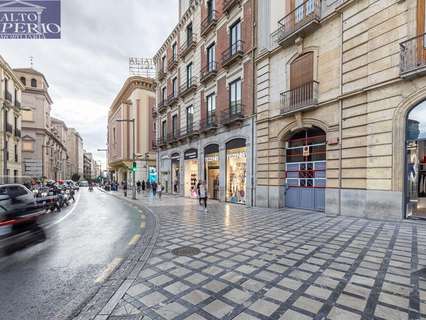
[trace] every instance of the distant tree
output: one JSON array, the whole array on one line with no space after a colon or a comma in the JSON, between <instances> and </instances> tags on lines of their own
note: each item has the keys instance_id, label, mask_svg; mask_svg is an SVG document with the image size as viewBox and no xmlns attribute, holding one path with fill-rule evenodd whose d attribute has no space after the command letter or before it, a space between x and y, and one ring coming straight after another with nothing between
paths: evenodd
<instances>
[{"instance_id":1,"label":"distant tree","mask_svg":"<svg viewBox=\"0 0 426 320\"><path fill-rule=\"evenodd\" d=\"M74 173L76 174L73 174L71 178L74 182L78 182L80 179L80 175L78 173Z\"/></svg>"}]
</instances>

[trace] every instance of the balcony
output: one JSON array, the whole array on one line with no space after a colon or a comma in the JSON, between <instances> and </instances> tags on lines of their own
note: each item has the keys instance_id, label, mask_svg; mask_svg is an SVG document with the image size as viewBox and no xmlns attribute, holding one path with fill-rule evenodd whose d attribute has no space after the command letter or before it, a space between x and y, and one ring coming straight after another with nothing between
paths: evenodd
<instances>
[{"instance_id":1,"label":"balcony","mask_svg":"<svg viewBox=\"0 0 426 320\"><path fill-rule=\"evenodd\" d=\"M221 123L226 126L232 125L235 123L239 123L243 121L245 117L244 115L243 108L241 101L236 101L234 102L230 102L229 109L222 112L221 119Z\"/></svg>"},{"instance_id":2,"label":"balcony","mask_svg":"<svg viewBox=\"0 0 426 320\"><path fill-rule=\"evenodd\" d=\"M164 65L157 73L157 77L158 81L162 81L164 80L166 76L166 72L164 70Z\"/></svg>"},{"instance_id":3,"label":"balcony","mask_svg":"<svg viewBox=\"0 0 426 320\"><path fill-rule=\"evenodd\" d=\"M317 81L311 81L299 87L281 93L281 114L283 115L305 110L316 107L318 106L319 84Z\"/></svg>"},{"instance_id":4,"label":"balcony","mask_svg":"<svg viewBox=\"0 0 426 320\"><path fill-rule=\"evenodd\" d=\"M16 108L21 108L21 102L19 102L15 97L15 104L14 104Z\"/></svg>"},{"instance_id":5,"label":"balcony","mask_svg":"<svg viewBox=\"0 0 426 320\"><path fill-rule=\"evenodd\" d=\"M167 103L167 104L169 107L173 107L178 101L179 96L178 93L172 93L172 94L168 96Z\"/></svg>"},{"instance_id":6,"label":"balcony","mask_svg":"<svg viewBox=\"0 0 426 320\"><path fill-rule=\"evenodd\" d=\"M21 138L21 130L16 128L15 129L15 137Z\"/></svg>"},{"instance_id":7,"label":"balcony","mask_svg":"<svg viewBox=\"0 0 426 320\"><path fill-rule=\"evenodd\" d=\"M400 46L400 74L401 78L408 79L417 76L426 74L426 34L422 34L401 43Z\"/></svg>"},{"instance_id":8,"label":"balcony","mask_svg":"<svg viewBox=\"0 0 426 320\"><path fill-rule=\"evenodd\" d=\"M191 138L200 134L200 129L198 125L193 122L189 122L186 128L182 128L180 134L180 138L182 139L187 138Z\"/></svg>"},{"instance_id":9,"label":"balcony","mask_svg":"<svg viewBox=\"0 0 426 320\"><path fill-rule=\"evenodd\" d=\"M157 140L153 139L155 140L152 140L151 145L152 150L156 150L157 148Z\"/></svg>"},{"instance_id":10,"label":"balcony","mask_svg":"<svg viewBox=\"0 0 426 320\"><path fill-rule=\"evenodd\" d=\"M162 113L166 111L167 109L167 101L163 99L163 100L160 101L157 107L158 111L158 113Z\"/></svg>"},{"instance_id":11,"label":"balcony","mask_svg":"<svg viewBox=\"0 0 426 320\"><path fill-rule=\"evenodd\" d=\"M13 134L13 125L9 123L6 123L6 132L12 134Z\"/></svg>"},{"instance_id":12,"label":"balcony","mask_svg":"<svg viewBox=\"0 0 426 320\"><path fill-rule=\"evenodd\" d=\"M240 0L223 0L223 11L227 13L228 13L238 4L240 4Z\"/></svg>"},{"instance_id":13,"label":"balcony","mask_svg":"<svg viewBox=\"0 0 426 320\"><path fill-rule=\"evenodd\" d=\"M189 94L193 92L197 89L197 80L199 80L195 77L191 77L193 78L188 79L184 85L180 86L179 90L180 96L181 97L183 98Z\"/></svg>"},{"instance_id":14,"label":"balcony","mask_svg":"<svg viewBox=\"0 0 426 320\"><path fill-rule=\"evenodd\" d=\"M217 24L218 18L218 14L216 10L212 10L214 11L208 13L206 18L202 21L201 26L201 36L205 36L211 31L212 31Z\"/></svg>"},{"instance_id":15,"label":"balcony","mask_svg":"<svg viewBox=\"0 0 426 320\"><path fill-rule=\"evenodd\" d=\"M177 67L178 63L177 57L172 57L168 60L167 65L168 71L171 72Z\"/></svg>"},{"instance_id":16,"label":"balcony","mask_svg":"<svg viewBox=\"0 0 426 320\"><path fill-rule=\"evenodd\" d=\"M173 144L173 143L177 143L179 141L180 137L180 132L177 130L176 130L173 132L168 134L167 141L168 139L168 143Z\"/></svg>"},{"instance_id":17,"label":"balcony","mask_svg":"<svg viewBox=\"0 0 426 320\"><path fill-rule=\"evenodd\" d=\"M208 114L206 118L200 120L200 131L205 133L211 131L215 130L219 127L218 126L216 118L216 114L214 112L209 114Z\"/></svg>"},{"instance_id":18,"label":"balcony","mask_svg":"<svg viewBox=\"0 0 426 320\"><path fill-rule=\"evenodd\" d=\"M157 112L157 108L156 107L152 107L152 114L153 118L156 118L158 114Z\"/></svg>"},{"instance_id":19,"label":"balcony","mask_svg":"<svg viewBox=\"0 0 426 320\"><path fill-rule=\"evenodd\" d=\"M163 147L167 145L167 137L165 136L163 136L157 139L157 146L159 147Z\"/></svg>"},{"instance_id":20,"label":"balcony","mask_svg":"<svg viewBox=\"0 0 426 320\"><path fill-rule=\"evenodd\" d=\"M209 62L201 69L200 82L204 83L204 84L210 81L216 77L218 70L218 65L217 63L213 61L214 62Z\"/></svg>"},{"instance_id":21,"label":"balcony","mask_svg":"<svg viewBox=\"0 0 426 320\"><path fill-rule=\"evenodd\" d=\"M191 51L196 47L196 37L195 35L191 35L184 43L180 48L180 57L183 58Z\"/></svg>"},{"instance_id":22,"label":"balcony","mask_svg":"<svg viewBox=\"0 0 426 320\"><path fill-rule=\"evenodd\" d=\"M272 35L272 37L277 44L281 46L287 46L299 36L313 32L320 24L321 0L307 0L296 8L282 19L278 23L279 27Z\"/></svg>"},{"instance_id":23,"label":"balcony","mask_svg":"<svg viewBox=\"0 0 426 320\"><path fill-rule=\"evenodd\" d=\"M12 103L12 95L6 88L5 93L5 98L6 102Z\"/></svg>"},{"instance_id":24,"label":"balcony","mask_svg":"<svg viewBox=\"0 0 426 320\"><path fill-rule=\"evenodd\" d=\"M224 67L228 67L234 63L242 58L244 54L244 42L240 40L238 40L238 41L234 43L226 50L222 53L222 66Z\"/></svg>"}]
</instances>

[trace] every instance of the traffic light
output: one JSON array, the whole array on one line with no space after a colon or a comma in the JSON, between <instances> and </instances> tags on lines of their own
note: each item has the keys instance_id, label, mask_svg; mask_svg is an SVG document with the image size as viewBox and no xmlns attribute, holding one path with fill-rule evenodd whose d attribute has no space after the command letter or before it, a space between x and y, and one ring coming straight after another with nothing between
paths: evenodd
<instances>
[{"instance_id":1,"label":"traffic light","mask_svg":"<svg viewBox=\"0 0 426 320\"><path fill-rule=\"evenodd\" d=\"M132 164L132 171L135 172L136 172L137 164L138 163L134 162Z\"/></svg>"}]
</instances>

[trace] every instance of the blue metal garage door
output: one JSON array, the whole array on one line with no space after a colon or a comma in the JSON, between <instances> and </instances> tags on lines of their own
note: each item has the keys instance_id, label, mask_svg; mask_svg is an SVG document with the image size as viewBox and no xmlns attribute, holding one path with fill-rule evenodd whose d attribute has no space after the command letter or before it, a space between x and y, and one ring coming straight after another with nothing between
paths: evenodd
<instances>
[{"instance_id":1,"label":"blue metal garage door","mask_svg":"<svg viewBox=\"0 0 426 320\"><path fill-rule=\"evenodd\" d=\"M326 168L326 137L324 132L317 128L310 128L295 133L288 141L286 145L286 192L285 196L286 206L292 208L298 208L324 211L325 207Z\"/></svg>"}]
</instances>

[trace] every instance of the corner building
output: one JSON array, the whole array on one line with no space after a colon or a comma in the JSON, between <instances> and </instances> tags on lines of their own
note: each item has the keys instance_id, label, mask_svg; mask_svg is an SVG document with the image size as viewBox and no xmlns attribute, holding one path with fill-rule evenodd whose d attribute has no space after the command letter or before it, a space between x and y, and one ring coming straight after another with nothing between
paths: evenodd
<instances>
[{"instance_id":1,"label":"corner building","mask_svg":"<svg viewBox=\"0 0 426 320\"><path fill-rule=\"evenodd\" d=\"M254 1L244 0L199 0L197 1L181 1L179 23L154 57L157 68L157 104L154 114L156 118L156 145L158 156L159 178L168 193L180 194L186 197L196 197L196 184L201 180L206 181L209 198L235 203L253 205L253 192L254 146L253 141L255 121L254 117L253 78L254 70L253 49Z\"/></svg>"},{"instance_id":2,"label":"corner building","mask_svg":"<svg viewBox=\"0 0 426 320\"><path fill-rule=\"evenodd\" d=\"M256 191L256 205L268 207L290 207L320 210L332 215L346 215L385 219L397 219L425 216L426 191L425 116L426 83L425 72L425 0L363 0L297 1L262 0L258 2L258 49L256 63L257 152Z\"/></svg>"}]
</instances>

